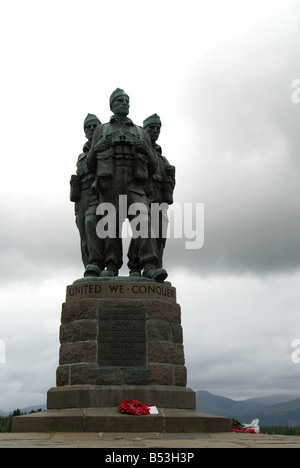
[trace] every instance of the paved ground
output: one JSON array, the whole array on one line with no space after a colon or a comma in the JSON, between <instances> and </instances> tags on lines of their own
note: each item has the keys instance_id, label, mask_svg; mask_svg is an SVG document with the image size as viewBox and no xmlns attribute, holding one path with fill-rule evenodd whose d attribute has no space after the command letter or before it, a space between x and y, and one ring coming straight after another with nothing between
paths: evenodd
<instances>
[{"instance_id":1,"label":"paved ground","mask_svg":"<svg viewBox=\"0 0 300 468\"><path fill-rule=\"evenodd\" d=\"M180 448L185 449L212 448L300 448L300 437L294 436L267 435L261 434L227 433L205 434L198 434L174 433L170 434L156 433L65 433L5 433L0 435L0 448L103 448L110 449L107 453L111 453L113 448L115 454L122 453L122 449L168 449L179 452ZM133 450L133 453L138 453L138 450Z\"/></svg>"}]
</instances>

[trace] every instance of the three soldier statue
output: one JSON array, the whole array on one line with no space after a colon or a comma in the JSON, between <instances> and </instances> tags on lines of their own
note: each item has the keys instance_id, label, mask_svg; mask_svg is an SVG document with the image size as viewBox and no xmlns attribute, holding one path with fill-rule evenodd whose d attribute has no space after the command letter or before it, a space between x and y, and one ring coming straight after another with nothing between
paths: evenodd
<instances>
[{"instance_id":1,"label":"three soldier statue","mask_svg":"<svg viewBox=\"0 0 300 468\"><path fill-rule=\"evenodd\" d=\"M175 169L162 154L161 148L156 142L160 134L161 120L157 114L152 115L144 120L143 127L134 124L129 117L129 96L121 89L117 88L110 97L109 104L113 114L108 123L102 124L96 115L88 114L84 122L84 130L87 140L78 158L76 175L71 175L71 201L75 202L75 210L76 222L80 236L82 260L85 268L84 277L117 277L123 262L122 235L122 224L126 216L132 224L137 217L129 208L134 204L139 207L139 222L147 227L147 235L132 236L128 251L128 264L130 276L141 276L156 281L164 281L168 275L163 266L163 253L166 241L165 228L167 221L166 209L159 212L159 224L156 236L150 236L152 226L151 203L167 206L173 203L173 192L175 184ZM97 210L98 205L107 206L108 203L113 204L115 211L116 235L99 236L96 227L101 216ZM126 200L126 209L121 205L120 200Z\"/></svg>"}]
</instances>

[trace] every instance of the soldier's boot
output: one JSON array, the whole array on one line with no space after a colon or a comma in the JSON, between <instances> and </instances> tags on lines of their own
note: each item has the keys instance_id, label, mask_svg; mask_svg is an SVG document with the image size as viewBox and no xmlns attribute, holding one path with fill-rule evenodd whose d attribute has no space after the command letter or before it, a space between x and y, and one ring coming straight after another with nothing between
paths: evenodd
<instances>
[{"instance_id":1,"label":"soldier's boot","mask_svg":"<svg viewBox=\"0 0 300 468\"><path fill-rule=\"evenodd\" d=\"M163 268L157 268L152 264L147 264L144 269L143 276L147 278L152 279L155 281L163 281L167 278L168 274L166 270Z\"/></svg>"},{"instance_id":2,"label":"soldier's boot","mask_svg":"<svg viewBox=\"0 0 300 468\"><path fill-rule=\"evenodd\" d=\"M141 271L137 269L134 269L130 271L129 274L132 277L141 277Z\"/></svg>"},{"instance_id":3,"label":"soldier's boot","mask_svg":"<svg viewBox=\"0 0 300 468\"><path fill-rule=\"evenodd\" d=\"M84 276L85 277L93 276L96 277L100 276L102 269L99 265L95 264L88 264L85 269Z\"/></svg>"},{"instance_id":4,"label":"soldier's boot","mask_svg":"<svg viewBox=\"0 0 300 468\"><path fill-rule=\"evenodd\" d=\"M107 269L102 271L101 273L101 277L111 277L118 276L118 269L115 264L111 263L110 262L107 266Z\"/></svg>"}]
</instances>

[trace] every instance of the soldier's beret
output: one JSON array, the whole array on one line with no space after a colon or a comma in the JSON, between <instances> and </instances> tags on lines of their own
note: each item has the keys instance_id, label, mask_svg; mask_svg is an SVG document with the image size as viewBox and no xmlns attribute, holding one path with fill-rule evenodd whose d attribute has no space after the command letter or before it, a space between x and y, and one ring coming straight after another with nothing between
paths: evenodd
<instances>
[{"instance_id":1,"label":"soldier's beret","mask_svg":"<svg viewBox=\"0 0 300 468\"><path fill-rule=\"evenodd\" d=\"M112 105L114 100L118 97L121 96L128 96L126 92L123 90L119 88L117 88L111 95L109 101L110 109Z\"/></svg>"},{"instance_id":2,"label":"soldier's beret","mask_svg":"<svg viewBox=\"0 0 300 468\"><path fill-rule=\"evenodd\" d=\"M89 113L88 112L87 116L84 121L84 130L86 126L92 121L97 121L99 125L101 123L97 116Z\"/></svg>"},{"instance_id":3,"label":"soldier's beret","mask_svg":"<svg viewBox=\"0 0 300 468\"><path fill-rule=\"evenodd\" d=\"M156 114L154 114L146 118L143 122L143 127L145 128L150 125L157 124L161 126L162 125L161 122L160 117Z\"/></svg>"}]
</instances>

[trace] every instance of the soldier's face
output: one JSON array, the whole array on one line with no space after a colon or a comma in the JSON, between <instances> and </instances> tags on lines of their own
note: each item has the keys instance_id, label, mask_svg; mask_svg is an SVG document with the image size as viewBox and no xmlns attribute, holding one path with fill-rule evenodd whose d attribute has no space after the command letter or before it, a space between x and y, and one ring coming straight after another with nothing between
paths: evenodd
<instances>
[{"instance_id":1,"label":"soldier's face","mask_svg":"<svg viewBox=\"0 0 300 468\"><path fill-rule=\"evenodd\" d=\"M90 140L92 139L94 132L98 124L97 122L92 122L85 126L85 134L87 139Z\"/></svg>"},{"instance_id":2,"label":"soldier's face","mask_svg":"<svg viewBox=\"0 0 300 468\"><path fill-rule=\"evenodd\" d=\"M123 95L118 97L113 101L112 108L113 113L119 115L128 115L129 111L129 98L127 95Z\"/></svg>"},{"instance_id":3,"label":"soldier's face","mask_svg":"<svg viewBox=\"0 0 300 468\"><path fill-rule=\"evenodd\" d=\"M146 129L150 137L152 143L154 142L158 139L160 132L160 125L154 124L152 125L148 125Z\"/></svg>"}]
</instances>

